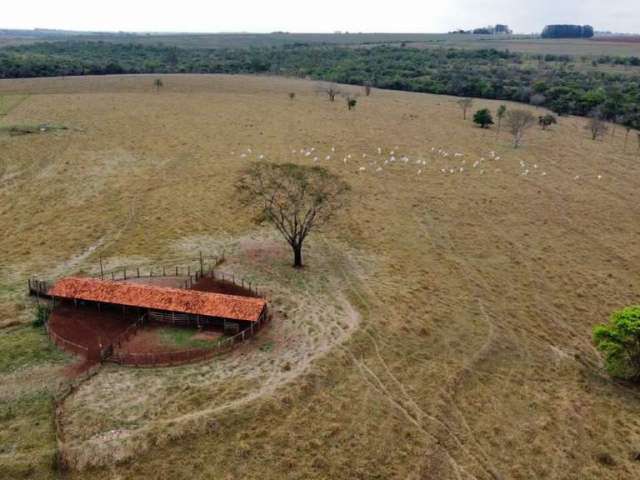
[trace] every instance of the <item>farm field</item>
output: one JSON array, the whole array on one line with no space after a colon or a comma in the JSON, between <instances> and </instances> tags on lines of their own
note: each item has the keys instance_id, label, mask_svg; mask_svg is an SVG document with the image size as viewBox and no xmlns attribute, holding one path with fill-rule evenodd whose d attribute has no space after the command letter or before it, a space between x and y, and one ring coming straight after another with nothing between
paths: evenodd
<instances>
[{"instance_id":1,"label":"farm field","mask_svg":"<svg viewBox=\"0 0 640 480\"><path fill-rule=\"evenodd\" d=\"M378 90L359 97L356 109L348 112L342 98L330 103L313 82L273 77L206 75L165 75L157 93L151 75L10 80L0 80L0 169L0 444L0 478L55 479L56 458L64 457L70 479L430 479L632 479L640 477L640 394L637 390L609 379L591 342L591 330L614 310L638 302L640 247L638 188L640 165L634 131L625 149L623 127L601 141L591 141L581 118L565 117L549 130L530 129L520 150L512 149L508 132L475 128L450 97ZM75 360L50 344L43 330L30 326L36 309L26 295L26 279L96 271L99 256L107 267L173 262L196 255L226 253L221 270L248 278L266 292L276 318L254 339L230 354L202 364L160 369L135 369L106 365L56 407L54 400ZM305 247L305 270L293 270L290 248L269 228L257 226L237 202L233 182L251 160L324 165L352 185L351 203L328 230L312 235ZM67 127L17 136L1 134L6 126L46 124ZM496 109L500 102L476 99L474 107Z\"/></svg>"},{"instance_id":2,"label":"farm field","mask_svg":"<svg viewBox=\"0 0 640 480\"><path fill-rule=\"evenodd\" d=\"M451 47L471 49L479 49L492 48L520 53L589 56L607 55L616 56L640 56L640 44L636 37L596 37L590 40L568 39L543 39L526 35L518 35L499 37L488 35L467 35L439 33L293 33L276 32L263 34L247 33L201 33L165 34L161 33L137 34L116 34L81 32L67 33L40 33L0 31L0 47L6 46L25 45L39 42L74 41L97 41L115 43L132 43L149 46L164 45L186 48L228 48L279 47L298 44L351 46L404 45L418 48Z\"/></svg>"}]
</instances>

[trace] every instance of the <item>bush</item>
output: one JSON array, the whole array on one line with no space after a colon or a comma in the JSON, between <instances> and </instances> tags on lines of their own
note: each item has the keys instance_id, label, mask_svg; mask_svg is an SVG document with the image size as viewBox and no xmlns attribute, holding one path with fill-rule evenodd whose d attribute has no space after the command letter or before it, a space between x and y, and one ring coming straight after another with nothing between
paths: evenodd
<instances>
[{"instance_id":1,"label":"bush","mask_svg":"<svg viewBox=\"0 0 640 480\"><path fill-rule=\"evenodd\" d=\"M486 108L477 111L474 115L473 119L474 123L478 124L482 128L487 128L494 123L491 112Z\"/></svg>"},{"instance_id":2,"label":"bush","mask_svg":"<svg viewBox=\"0 0 640 480\"><path fill-rule=\"evenodd\" d=\"M48 322L49 316L51 312L49 307L44 305L37 305L35 317L32 323L33 327L39 328L43 326Z\"/></svg>"},{"instance_id":3,"label":"bush","mask_svg":"<svg viewBox=\"0 0 640 480\"><path fill-rule=\"evenodd\" d=\"M632 306L613 313L608 324L603 324L595 327L593 333L596 348L604 354L607 371L613 376L627 380L636 381L640 380L640 306Z\"/></svg>"}]
</instances>

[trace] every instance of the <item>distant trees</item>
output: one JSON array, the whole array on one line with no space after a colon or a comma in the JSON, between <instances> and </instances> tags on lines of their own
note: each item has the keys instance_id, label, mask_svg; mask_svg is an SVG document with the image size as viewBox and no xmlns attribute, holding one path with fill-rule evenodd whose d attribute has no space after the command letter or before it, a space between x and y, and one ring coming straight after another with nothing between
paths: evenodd
<instances>
[{"instance_id":1,"label":"distant trees","mask_svg":"<svg viewBox=\"0 0 640 480\"><path fill-rule=\"evenodd\" d=\"M345 204L345 195L350 189L349 185L340 178L322 167L297 165L292 163L278 164L259 162L251 165L243 171L236 184L236 189L243 205L253 210L257 223L267 222L274 225L292 248L294 256L294 267L299 268L303 266L302 255L303 243L311 232L325 225Z\"/></svg>"},{"instance_id":2,"label":"distant trees","mask_svg":"<svg viewBox=\"0 0 640 480\"><path fill-rule=\"evenodd\" d=\"M545 130L554 124L557 124L557 120L555 116L550 114L548 114L543 116L539 116L538 121L539 125L540 125L542 130Z\"/></svg>"},{"instance_id":3,"label":"distant trees","mask_svg":"<svg viewBox=\"0 0 640 480\"><path fill-rule=\"evenodd\" d=\"M479 110L474 114L473 121L483 129L488 128L489 126L494 124L493 118L491 113L489 109L485 108L480 110Z\"/></svg>"},{"instance_id":4,"label":"distant trees","mask_svg":"<svg viewBox=\"0 0 640 480\"><path fill-rule=\"evenodd\" d=\"M345 98L346 103L349 111L354 110L357 104L357 102L355 96L350 95L346 95Z\"/></svg>"},{"instance_id":5,"label":"distant trees","mask_svg":"<svg viewBox=\"0 0 640 480\"><path fill-rule=\"evenodd\" d=\"M7 78L150 73L159 76L166 73L211 73L240 74L264 73L314 79L322 83L318 89L331 100L338 94L342 84L358 85L361 90L369 81L372 88L379 88L451 95L460 98L485 98L506 101L529 102L542 94L545 99L541 105L560 115L586 115L595 108L600 108L608 121L640 105L640 75L631 75L618 69L595 69L589 65L592 60L601 65L640 66L640 57L607 55L593 57L580 64L583 68L575 68L582 60L572 55L519 53L490 49L424 49L389 46L346 47L295 44L283 47L223 48L177 48L164 45L133 44L72 40L0 48L0 78ZM543 68L533 68L535 60L542 62Z\"/></svg>"},{"instance_id":6,"label":"distant trees","mask_svg":"<svg viewBox=\"0 0 640 480\"><path fill-rule=\"evenodd\" d=\"M627 380L640 381L640 306L632 306L613 313L608 324L602 324L593 329L593 338L597 349L605 355L605 366L611 375Z\"/></svg>"},{"instance_id":7,"label":"distant trees","mask_svg":"<svg viewBox=\"0 0 640 480\"><path fill-rule=\"evenodd\" d=\"M588 25L581 26L579 25L547 25L543 30L541 37L544 38L592 38L594 35L594 30L592 26Z\"/></svg>"},{"instance_id":8,"label":"distant trees","mask_svg":"<svg viewBox=\"0 0 640 480\"><path fill-rule=\"evenodd\" d=\"M462 109L463 114L463 119L466 120L467 112L473 105L473 99L469 98L463 98L457 101L458 106Z\"/></svg>"},{"instance_id":9,"label":"distant trees","mask_svg":"<svg viewBox=\"0 0 640 480\"><path fill-rule=\"evenodd\" d=\"M156 89L156 93L158 93L161 87L162 88L164 86L163 81L159 78L158 78L154 80L154 86Z\"/></svg>"},{"instance_id":10,"label":"distant trees","mask_svg":"<svg viewBox=\"0 0 640 480\"><path fill-rule=\"evenodd\" d=\"M589 116L585 129L589 131L591 137L594 141L603 136L608 132L608 128L605 122L602 117L600 112L594 110Z\"/></svg>"},{"instance_id":11,"label":"distant trees","mask_svg":"<svg viewBox=\"0 0 640 480\"><path fill-rule=\"evenodd\" d=\"M513 137L513 144L514 148L518 148L521 144L525 132L535 124L535 118L532 113L526 110L511 110L506 113L506 123L509 130Z\"/></svg>"},{"instance_id":12,"label":"distant trees","mask_svg":"<svg viewBox=\"0 0 640 480\"><path fill-rule=\"evenodd\" d=\"M503 104L498 107L496 114L498 120L497 127L497 134L499 135L503 118L504 118L507 111L507 107Z\"/></svg>"},{"instance_id":13,"label":"distant trees","mask_svg":"<svg viewBox=\"0 0 640 480\"><path fill-rule=\"evenodd\" d=\"M533 95L532 95L530 99L530 104L539 107L545 104L546 98L543 94L538 93Z\"/></svg>"}]
</instances>

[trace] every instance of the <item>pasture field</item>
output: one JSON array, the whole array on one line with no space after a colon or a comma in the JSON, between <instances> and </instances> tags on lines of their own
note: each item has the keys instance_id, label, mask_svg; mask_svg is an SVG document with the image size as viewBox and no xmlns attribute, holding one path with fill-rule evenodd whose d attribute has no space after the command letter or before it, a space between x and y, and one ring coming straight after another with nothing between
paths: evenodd
<instances>
[{"instance_id":1,"label":"pasture field","mask_svg":"<svg viewBox=\"0 0 640 480\"><path fill-rule=\"evenodd\" d=\"M593 39L543 39L530 35L520 35L504 36L431 33L292 33L277 32L263 34L249 33L199 33L166 34L160 33L138 34L120 34L71 32L67 34L41 32L35 35L25 31L17 34L10 31L0 32L0 47L22 45L46 41L97 41L117 43L132 43L150 46L155 46L159 44L184 48L228 48L279 47L296 44L353 46L402 45L419 48L450 47L473 49L494 48L498 50L508 50L519 53L588 56L608 55L613 56L640 56L640 44L635 37L597 37Z\"/></svg>"},{"instance_id":2,"label":"pasture field","mask_svg":"<svg viewBox=\"0 0 640 480\"><path fill-rule=\"evenodd\" d=\"M56 459L64 458L70 479L477 479L632 479L640 477L640 391L609 379L591 342L591 329L613 310L638 302L640 247L638 185L640 166L634 131L624 152L624 129L593 143L584 130L584 118L566 117L550 130L530 129L521 149L513 150L507 133L475 128L450 97L376 90L348 112L342 98L331 104L309 81L245 76L162 76L164 87L156 93L151 75L36 79L0 81L0 97L15 106L0 118L0 126L53 124L68 128L18 136L0 135L0 399L0 478L59 479ZM96 270L99 255L108 267L166 262L224 250L227 261L219 268L249 278L266 291L276 318L257 338L227 356L202 364L160 369L135 369L106 365L54 408L54 401L74 361L51 346L42 330L30 326L36 309L24 293L29 275L49 277ZM238 204L233 187L237 174L252 160L324 165L352 185L351 202L329 229L312 235L305 248L305 270L292 270L289 248L270 228L256 226ZM474 108L497 108L498 102L476 100Z\"/></svg>"}]
</instances>

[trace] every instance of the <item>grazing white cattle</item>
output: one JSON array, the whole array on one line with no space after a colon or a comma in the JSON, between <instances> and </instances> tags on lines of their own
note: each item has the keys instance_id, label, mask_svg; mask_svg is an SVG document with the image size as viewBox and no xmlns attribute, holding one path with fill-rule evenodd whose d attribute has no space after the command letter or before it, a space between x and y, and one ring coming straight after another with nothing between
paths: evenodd
<instances>
[{"instance_id":1,"label":"grazing white cattle","mask_svg":"<svg viewBox=\"0 0 640 480\"><path fill-rule=\"evenodd\" d=\"M422 174L422 170L418 170L417 174L420 175Z\"/></svg>"},{"instance_id":2,"label":"grazing white cattle","mask_svg":"<svg viewBox=\"0 0 640 480\"><path fill-rule=\"evenodd\" d=\"M252 149L250 148L248 148L247 151L247 153L252 153Z\"/></svg>"},{"instance_id":3,"label":"grazing white cattle","mask_svg":"<svg viewBox=\"0 0 640 480\"><path fill-rule=\"evenodd\" d=\"M480 162L479 161L475 161L473 165L473 168L476 168L479 164Z\"/></svg>"},{"instance_id":4,"label":"grazing white cattle","mask_svg":"<svg viewBox=\"0 0 640 480\"><path fill-rule=\"evenodd\" d=\"M381 155L382 154L382 150L381 147L378 147L377 150L378 155Z\"/></svg>"},{"instance_id":5,"label":"grazing white cattle","mask_svg":"<svg viewBox=\"0 0 640 480\"><path fill-rule=\"evenodd\" d=\"M602 175L598 175L597 177L599 181L600 180L602 179Z\"/></svg>"},{"instance_id":6,"label":"grazing white cattle","mask_svg":"<svg viewBox=\"0 0 640 480\"><path fill-rule=\"evenodd\" d=\"M343 161L345 165L348 161L349 160L345 157L343 160Z\"/></svg>"},{"instance_id":7,"label":"grazing white cattle","mask_svg":"<svg viewBox=\"0 0 640 480\"><path fill-rule=\"evenodd\" d=\"M330 160L331 158L330 154L329 156L328 154L325 158L325 160Z\"/></svg>"},{"instance_id":8,"label":"grazing white cattle","mask_svg":"<svg viewBox=\"0 0 640 480\"><path fill-rule=\"evenodd\" d=\"M313 162L317 162L319 159L317 156L313 158Z\"/></svg>"},{"instance_id":9,"label":"grazing white cattle","mask_svg":"<svg viewBox=\"0 0 640 480\"><path fill-rule=\"evenodd\" d=\"M462 167L460 167L459 170L460 173L463 173L464 172L464 168Z\"/></svg>"},{"instance_id":10,"label":"grazing white cattle","mask_svg":"<svg viewBox=\"0 0 640 480\"><path fill-rule=\"evenodd\" d=\"M376 172L381 172L383 170L382 167L378 167L376 170Z\"/></svg>"},{"instance_id":11,"label":"grazing white cattle","mask_svg":"<svg viewBox=\"0 0 640 480\"><path fill-rule=\"evenodd\" d=\"M245 152L244 154L243 152L240 156L241 158L245 158L246 156Z\"/></svg>"},{"instance_id":12,"label":"grazing white cattle","mask_svg":"<svg viewBox=\"0 0 640 480\"><path fill-rule=\"evenodd\" d=\"M350 155L349 153L347 156L348 159L351 159L352 157L351 153Z\"/></svg>"},{"instance_id":13,"label":"grazing white cattle","mask_svg":"<svg viewBox=\"0 0 640 480\"><path fill-rule=\"evenodd\" d=\"M359 168L359 172L360 170L361 172L366 170L366 167L363 166Z\"/></svg>"},{"instance_id":14,"label":"grazing white cattle","mask_svg":"<svg viewBox=\"0 0 640 480\"><path fill-rule=\"evenodd\" d=\"M335 148L333 145L331 148L331 152L334 153L335 153Z\"/></svg>"},{"instance_id":15,"label":"grazing white cattle","mask_svg":"<svg viewBox=\"0 0 640 480\"><path fill-rule=\"evenodd\" d=\"M366 153L363 153L362 156L362 158L366 158L367 157Z\"/></svg>"},{"instance_id":16,"label":"grazing white cattle","mask_svg":"<svg viewBox=\"0 0 640 480\"><path fill-rule=\"evenodd\" d=\"M396 158L393 156L391 156L389 160L391 162L395 162Z\"/></svg>"},{"instance_id":17,"label":"grazing white cattle","mask_svg":"<svg viewBox=\"0 0 640 480\"><path fill-rule=\"evenodd\" d=\"M546 172L542 172L541 175L541 176L545 176L548 174Z\"/></svg>"},{"instance_id":18,"label":"grazing white cattle","mask_svg":"<svg viewBox=\"0 0 640 480\"><path fill-rule=\"evenodd\" d=\"M392 150L390 153L390 154L392 157L395 153L396 152Z\"/></svg>"},{"instance_id":19,"label":"grazing white cattle","mask_svg":"<svg viewBox=\"0 0 640 480\"><path fill-rule=\"evenodd\" d=\"M259 160L262 160L266 157L262 154L260 154L258 157Z\"/></svg>"},{"instance_id":20,"label":"grazing white cattle","mask_svg":"<svg viewBox=\"0 0 640 480\"><path fill-rule=\"evenodd\" d=\"M458 158L464 156L462 153L455 153L454 156Z\"/></svg>"},{"instance_id":21,"label":"grazing white cattle","mask_svg":"<svg viewBox=\"0 0 640 480\"><path fill-rule=\"evenodd\" d=\"M484 174L484 170L482 168L480 171L481 176L482 175Z\"/></svg>"},{"instance_id":22,"label":"grazing white cattle","mask_svg":"<svg viewBox=\"0 0 640 480\"><path fill-rule=\"evenodd\" d=\"M309 157L311 155L311 151L307 151L305 154L306 157Z\"/></svg>"},{"instance_id":23,"label":"grazing white cattle","mask_svg":"<svg viewBox=\"0 0 640 480\"><path fill-rule=\"evenodd\" d=\"M495 160L501 160L501 157L497 156L499 157L495 157Z\"/></svg>"}]
</instances>

